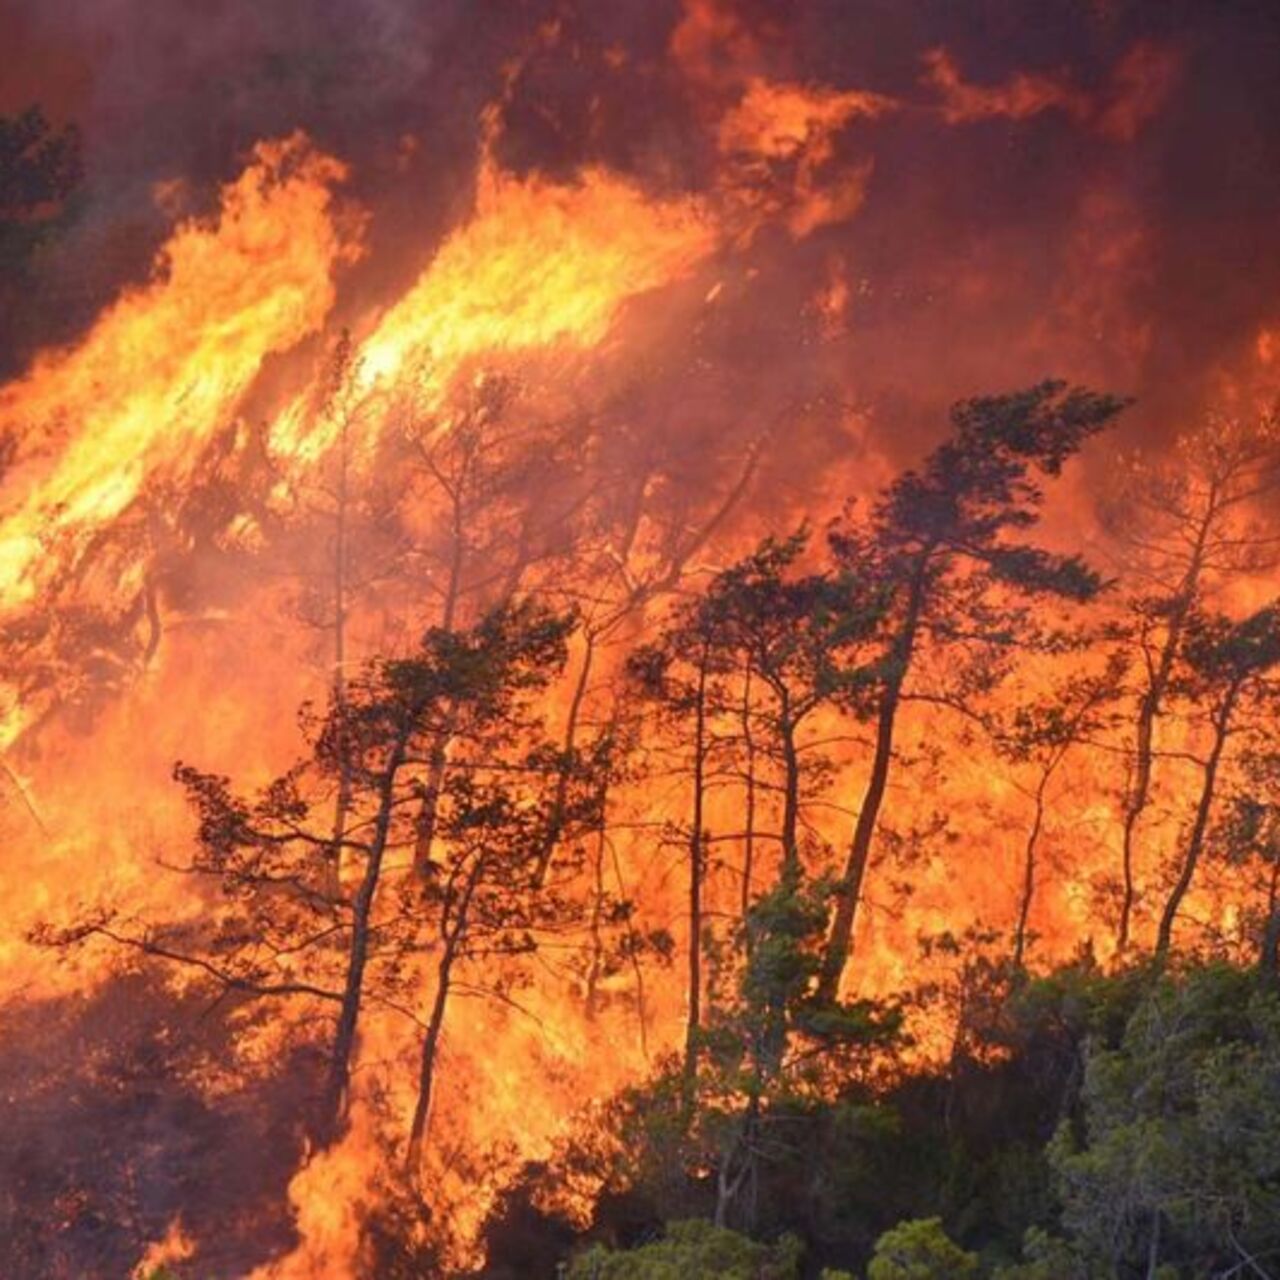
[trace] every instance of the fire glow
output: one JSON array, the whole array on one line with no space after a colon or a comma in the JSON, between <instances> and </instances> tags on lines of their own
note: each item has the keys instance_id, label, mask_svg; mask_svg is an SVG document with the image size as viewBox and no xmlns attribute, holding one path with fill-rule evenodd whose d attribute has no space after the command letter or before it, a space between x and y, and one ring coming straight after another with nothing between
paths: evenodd
<instances>
[{"instance_id":1,"label":"fire glow","mask_svg":"<svg viewBox=\"0 0 1280 1280\"><path fill-rule=\"evenodd\" d=\"M1056 555L1083 553L1117 584L1083 607L1098 635L1119 628L1127 599L1175 570L1127 550L1104 474L1132 447L1127 473L1182 468L1161 482L1192 510L1220 480L1171 444L1220 408L1217 437L1275 419L1274 322L1232 332L1185 386L1186 421L1157 423L1142 400L1156 342L1147 295L1155 231L1106 168L1177 102L1184 55L1174 41L1131 41L1090 81L1053 66L976 79L961 56L933 42L892 85L824 80L782 28L724 0L687 0L661 40L595 48L576 28L545 23L497 71L473 120L469 188L442 229L389 247L363 158L300 130L255 140L205 209L172 225L145 278L124 286L75 339L39 350L0 391L0 433L16 442L0 491L0 614L7 662L0 692L6 874L0 989L16 1005L92 998L141 971L160 972L175 1009L214 980L233 943L199 946L242 929L234 895L192 869L198 819L171 774L179 759L251 796L306 756L327 699L359 699L366 662L407 658L427 627L464 635L492 610L529 597L574 612L562 665L530 701L550 743L573 755L626 741L632 754L544 879L582 911L535 946L460 959L417 1168L403 1167L445 942L415 920L421 817L372 888L371 929L403 948L370 956L380 993L363 1000L337 1133L301 1137L286 1194L295 1237L263 1251L252 1280L316 1280L369 1275L367 1226L387 1187L408 1185L434 1203L455 1261L471 1262L492 1199L522 1162L547 1158L585 1108L642 1079L686 1037L688 953L700 945L675 832L691 822L680 734L619 709L632 655L720 572L768 538L811 530L800 574L849 499L860 516L939 443L947 401L1058 377L1128 396L1146 439L1117 411L1124 448L1106 435L1031 482L1046 490L1040 541ZM993 741L942 696L949 651L921 639L841 983L848 994L885 995L950 971L945 945L922 957L919 940L988 928L1045 964L1088 946L1112 961L1121 868L1147 892L1124 907L1143 946L1155 940L1167 864L1181 845L1199 775L1186 761L1157 769L1137 817L1122 779L1132 720L1104 720L1075 685L1078 734L1054 750ZM884 142L913 127L950 140L987 130L1055 129L1105 153L1063 226L1064 253L1091 277L1058 276L1007 326L981 327L1015 295L1026 227L972 236L950 261L943 215L903 208L924 264L918 285L873 259L894 212L877 206ZM328 1034L334 1008L305 989L340 983L342 939L319 960L282 949L253 981L291 991L226 1016L232 1042L202 1065L209 1099L251 1089ZM830 702L804 723L804 747L829 759L805 785L800 851L840 876L874 766L873 720ZM697 828L715 839L701 893L706 935L722 944L753 883L743 868L744 766L736 755L708 790ZM1226 507L1196 590L1238 618L1275 596L1270 563L1233 561L1226 544L1255 534L1268 512L1246 496ZM1072 680L1102 679L1105 662L1051 646L968 691L990 722L1010 723ZM687 156L607 144L609 75L679 101ZM1252 945L1239 914L1254 873L1197 875L1181 910L1228 948ZM138 1266L198 1263L207 1244L185 1206L138 1247ZM414 766L402 804L420 809L467 746L451 720ZM520 103L555 59L603 78L584 107ZM328 888L353 912L369 857L337 848ZM771 762L749 795L760 833L783 821L782 786ZM521 110L585 147L547 162L520 134ZM1164 751L1200 758L1205 725L1171 713L1157 728ZM1033 601L1036 623L1067 629L1081 613L1059 599ZM921 1055L947 1044L942 1013L918 1019ZM777 839L760 835L757 890L778 871ZM720 706L710 734L733 739L736 711ZM937 366L905 349L937 338ZM1248 489L1252 463L1223 483Z\"/></svg>"}]
</instances>

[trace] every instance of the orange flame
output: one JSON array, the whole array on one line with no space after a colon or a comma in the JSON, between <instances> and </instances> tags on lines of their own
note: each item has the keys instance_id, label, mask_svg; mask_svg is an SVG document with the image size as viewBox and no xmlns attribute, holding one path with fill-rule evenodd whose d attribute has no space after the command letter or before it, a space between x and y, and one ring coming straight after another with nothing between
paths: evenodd
<instances>
[{"instance_id":1,"label":"orange flame","mask_svg":"<svg viewBox=\"0 0 1280 1280\"><path fill-rule=\"evenodd\" d=\"M333 271L356 254L356 239L334 216L333 189L346 170L298 134L279 142L259 144L246 171L224 191L219 216L212 226L193 221L180 225L160 254L150 284L127 292L105 312L79 347L41 358L25 378L0 392L0 427L21 436L24 459L5 490L13 506L0 524L0 597L8 607L33 600L45 583L72 565L93 533L119 516L152 479L181 482L213 433L223 427L268 354L287 350L321 326L334 301Z\"/></svg>"}]
</instances>

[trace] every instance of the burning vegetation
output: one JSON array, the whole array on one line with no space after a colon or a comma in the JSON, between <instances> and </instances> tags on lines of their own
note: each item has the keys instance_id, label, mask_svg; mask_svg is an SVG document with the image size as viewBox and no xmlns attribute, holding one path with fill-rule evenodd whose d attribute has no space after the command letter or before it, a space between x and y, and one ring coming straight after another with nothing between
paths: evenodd
<instances>
[{"instance_id":1,"label":"burning vegetation","mask_svg":"<svg viewBox=\"0 0 1280 1280\"><path fill-rule=\"evenodd\" d=\"M0 4L0 30L23 64L0 94L0 804L6 876L0 926L0 1274L17 1279L797 1276L1030 1280L1280 1275L1280 454L1275 17L1251 6L932 3L874 7L744 0L420 6L397 0L246 6L36 5Z\"/></svg>"}]
</instances>

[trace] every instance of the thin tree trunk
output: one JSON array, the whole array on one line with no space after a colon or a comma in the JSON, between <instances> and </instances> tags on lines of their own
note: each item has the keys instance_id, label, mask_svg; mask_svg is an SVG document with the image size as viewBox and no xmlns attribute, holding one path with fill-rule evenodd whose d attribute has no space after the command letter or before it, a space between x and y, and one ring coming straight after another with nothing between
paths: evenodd
<instances>
[{"instance_id":1,"label":"thin tree trunk","mask_svg":"<svg viewBox=\"0 0 1280 1280\"><path fill-rule=\"evenodd\" d=\"M589 924L592 952L586 983L585 1010L588 1019L593 1021L598 1011L599 985L604 965L604 945L601 925L605 892L605 859L608 843L606 812L608 797L608 780L602 780L597 795L599 822L596 834L596 843L593 861L593 901Z\"/></svg>"},{"instance_id":2,"label":"thin tree trunk","mask_svg":"<svg viewBox=\"0 0 1280 1280\"><path fill-rule=\"evenodd\" d=\"M1146 1280L1158 1280L1160 1265L1160 1251L1161 1217L1160 1211L1158 1209L1153 1212L1153 1220L1149 1239Z\"/></svg>"},{"instance_id":3,"label":"thin tree trunk","mask_svg":"<svg viewBox=\"0 0 1280 1280\"><path fill-rule=\"evenodd\" d=\"M483 872L483 858L479 857L468 875L462 895L458 902L453 928L447 931L437 971L436 990L424 1039L419 1071L418 1089L406 1153L406 1171L411 1179L415 1178L420 1165L430 1112L439 1049L451 987L452 971L457 959L461 942L466 933L471 900Z\"/></svg>"},{"instance_id":4,"label":"thin tree trunk","mask_svg":"<svg viewBox=\"0 0 1280 1280\"><path fill-rule=\"evenodd\" d=\"M627 925L631 965L636 987L636 1005L639 1043L642 1055L647 1064L650 1058L648 1039L647 1008L643 969L640 958L640 936L637 932L633 921L629 920ZM626 900L628 892L616 848L606 839L611 855L612 864L620 898Z\"/></svg>"},{"instance_id":5,"label":"thin tree trunk","mask_svg":"<svg viewBox=\"0 0 1280 1280\"><path fill-rule=\"evenodd\" d=\"M1160 920L1155 951L1157 965L1163 967L1171 950L1173 930L1179 910L1190 888L1202 852L1214 801L1217 775L1229 733L1232 714L1239 689L1237 684L1229 688L1214 720L1214 738L1209 756L1205 763L1200 794L1195 816L1178 876L1167 900Z\"/></svg>"},{"instance_id":6,"label":"thin tree trunk","mask_svg":"<svg viewBox=\"0 0 1280 1280\"><path fill-rule=\"evenodd\" d=\"M743 1189L756 1179L756 1142L760 1116L760 1103L758 1094L753 1092L748 1101L741 1125L720 1163L717 1173L717 1196L713 1219L714 1225L723 1229L735 1224L734 1209L743 1198ZM735 1223L749 1233L754 1225L751 1220L755 1215L750 1210Z\"/></svg>"},{"instance_id":7,"label":"thin tree trunk","mask_svg":"<svg viewBox=\"0 0 1280 1280\"><path fill-rule=\"evenodd\" d=\"M838 997L841 979L851 949L858 907L874 841L874 836L890 773L896 720L905 681L911 664L925 601L931 553L923 551L912 576L904 619L893 643L888 674L880 701L872 766L853 834L844 873L837 890L836 907L822 963L817 990L819 998L830 1001Z\"/></svg>"},{"instance_id":8,"label":"thin tree trunk","mask_svg":"<svg viewBox=\"0 0 1280 1280\"><path fill-rule=\"evenodd\" d=\"M456 708L449 706L446 710L444 724L432 739L422 802L418 812L412 862L413 872L421 882L430 874L439 807L444 784ZM460 599L465 550L463 520L463 503L460 480L452 494L453 512L453 547L439 626L446 632L453 632Z\"/></svg>"},{"instance_id":9,"label":"thin tree trunk","mask_svg":"<svg viewBox=\"0 0 1280 1280\"><path fill-rule=\"evenodd\" d=\"M407 723L395 742L379 788L379 804L361 883L352 905L352 934L338 1025L330 1057L330 1064L321 1106L320 1139L326 1145L335 1139L349 1084L351 1063L364 985L364 975L368 957L372 911L380 876L394 809L396 779L404 761L410 729Z\"/></svg>"},{"instance_id":10,"label":"thin tree trunk","mask_svg":"<svg viewBox=\"0 0 1280 1280\"><path fill-rule=\"evenodd\" d=\"M420 1064L418 1088L406 1154L406 1170L411 1179L415 1178L420 1167L432 1099L435 1069L451 985L451 973L455 955L452 942L446 948L437 971L437 987L424 1040Z\"/></svg>"},{"instance_id":11,"label":"thin tree trunk","mask_svg":"<svg viewBox=\"0 0 1280 1280\"><path fill-rule=\"evenodd\" d=\"M540 856L535 883L539 888L543 885L564 827L573 754L599 642L609 629L641 603L643 597L632 590L617 612L606 618L603 624L586 623L583 628L584 651L567 714L562 748L564 759L558 775L546 842ZM620 564L627 565L639 530L643 507L637 502L632 508L618 554Z\"/></svg>"},{"instance_id":12,"label":"thin tree trunk","mask_svg":"<svg viewBox=\"0 0 1280 1280\"><path fill-rule=\"evenodd\" d=\"M558 772L546 838L539 856L535 882L539 888L543 885L564 829L572 767L572 756L576 746L579 724L593 665L597 640L595 632L588 628L584 633L585 646L581 665L570 702L562 744L563 760Z\"/></svg>"},{"instance_id":13,"label":"thin tree trunk","mask_svg":"<svg viewBox=\"0 0 1280 1280\"><path fill-rule=\"evenodd\" d=\"M745 674L741 715L743 730L743 738L746 748L745 775L745 823L741 885L740 917L745 925L752 901L752 887L755 853L756 791L756 748L751 720L752 708L752 666L748 664ZM746 935L749 943L749 930Z\"/></svg>"},{"instance_id":14,"label":"thin tree trunk","mask_svg":"<svg viewBox=\"0 0 1280 1280\"><path fill-rule=\"evenodd\" d=\"M1122 894L1117 931L1117 952L1123 954L1131 942L1132 918L1136 897L1135 861L1137 826L1149 800L1153 766L1155 723L1160 713L1180 643L1186 616L1186 607L1180 606L1170 619L1160 657L1140 706L1135 745L1134 776L1125 808L1122 836Z\"/></svg>"},{"instance_id":15,"label":"thin tree trunk","mask_svg":"<svg viewBox=\"0 0 1280 1280\"><path fill-rule=\"evenodd\" d=\"M433 853L440 806L448 763L448 753L452 738L451 729L458 710L450 705L445 712L445 725L434 735L429 752L427 773L422 801L416 818L412 870L421 882L431 874Z\"/></svg>"},{"instance_id":16,"label":"thin tree trunk","mask_svg":"<svg viewBox=\"0 0 1280 1280\"><path fill-rule=\"evenodd\" d=\"M1035 889L1038 842L1043 828L1045 809L1045 795L1051 772L1047 769L1042 775L1035 793L1033 822L1027 836L1024 851L1023 883L1014 938L1014 946L1012 962L1015 974L1023 969L1029 919Z\"/></svg>"},{"instance_id":17,"label":"thin tree trunk","mask_svg":"<svg viewBox=\"0 0 1280 1280\"><path fill-rule=\"evenodd\" d=\"M708 669L710 662L710 641L704 641L699 665L695 709L695 726L692 809L689 842L689 939L686 1037L683 1067L683 1086L686 1105L691 1104L696 1075L701 1027L701 995L702 987L701 956L703 920L704 818L706 743L706 698Z\"/></svg>"},{"instance_id":18,"label":"thin tree trunk","mask_svg":"<svg viewBox=\"0 0 1280 1280\"><path fill-rule=\"evenodd\" d=\"M1204 514L1197 528L1188 563L1167 623L1164 642L1140 706L1135 745L1134 777L1125 808L1122 836L1122 895L1117 931L1117 952L1123 954L1130 945L1136 892L1135 864L1137 827L1149 801L1153 770L1155 725L1162 709L1189 615L1197 597L1206 543L1217 514L1216 489L1211 489Z\"/></svg>"},{"instance_id":19,"label":"thin tree trunk","mask_svg":"<svg viewBox=\"0 0 1280 1280\"><path fill-rule=\"evenodd\" d=\"M781 839L784 878L798 883L800 869L799 852L800 767L795 738L796 729L791 717L789 701L785 691L780 691L781 707L779 722L779 736L781 741L784 767L783 804Z\"/></svg>"}]
</instances>

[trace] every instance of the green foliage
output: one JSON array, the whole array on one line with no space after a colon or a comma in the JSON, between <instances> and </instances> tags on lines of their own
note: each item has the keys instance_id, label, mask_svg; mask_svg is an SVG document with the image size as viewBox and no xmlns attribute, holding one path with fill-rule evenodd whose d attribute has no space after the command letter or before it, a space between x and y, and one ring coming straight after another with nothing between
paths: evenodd
<instances>
[{"instance_id":1,"label":"green foliage","mask_svg":"<svg viewBox=\"0 0 1280 1280\"><path fill-rule=\"evenodd\" d=\"M570 1280L689 1280L693 1277L719 1277L723 1280L796 1280L802 1246L790 1235L771 1245L757 1243L740 1234L698 1220L670 1223L662 1240L631 1251L613 1251L597 1245L576 1259L569 1273Z\"/></svg>"},{"instance_id":2,"label":"green foliage","mask_svg":"<svg viewBox=\"0 0 1280 1280\"><path fill-rule=\"evenodd\" d=\"M938 1217L904 1221L880 1237L868 1269L868 1280L959 1280L976 1276L978 1267L977 1256L960 1248L947 1235Z\"/></svg>"},{"instance_id":3,"label":"green foliage","mask_svg":"<svg viewBox=\"0 0 1280 1280\"><path fill-rule=\"evenodd\" d=\"M995 1269L992 1280L1091 1280L1091 1273L1075 1249L1067 1242L1039 1228L1030 1228L1024 1240L1024 1261Z\"/></svg>"},{"instance_id":4,"label":"green foliage","mask_svg":"<svg viewBox=\"0 0 1280 1280\"><path fill-rule=\"evenodd\" d=\"M750 1096L779 1098L803 1095L818 1085L839 1062L849 1067L875 1047L891 1044L902 1022L896 1010L866 1001L827 1001L813 995L828 918L828 896L825 884L808 882L795 870L754 904L744 925L746 960L739 979L737 1000L719 1011L708 1041L713 1063Z\"/></svg>"},{"instance_id":5,"label":"green foliage","mask_svg":"<svg viewBox=\"0 0 1280 1280\"><path fill-rule=\"evenodd\" d=\"M757 1084L750 1043L709 1043L694 1115L684 1115L678 1079L634 1093L623 1145L634 1177L613 1181L641 1193L633 1223L662 1215L663 1204L711 1216L722 1171L740 1172L762 1237L794 1231L806 1241L810 1262L874 1280L988 1277L992 1280L1199 1280L1280 1249L1280 999L1263 975L1218 964L1161 975L1148 968L1105 974L1087 956L1055 973L1012 985L1002 1001L977 1002L987 1022L970 1027L946 1068L905 1068L890 1087L811 1069L825 1054L804 1055L811 958L808 909L779 890L762 904L764 956L737 1009L744 1026L782 1016L789 1064L754 1110L734 1102ZM785 1014L756 1007L781 993Z\"/></svg>"},{"instance_id":6,"label":"green foliage","mask_svg":"<svg viewBox=\"0 0 1280 1280\"><path fill-rule=\"evenodd\" d=\"M736 995L722 999L709 1020L704 1066L698 1080L702 1111L697 1123L713 1148L718 1180L718 1217L753 1230L759 1225L759 1186L766 1166L793 1158L809 1139L811 1103L836 1081L854 1079L876 1050L892 1044L900 1032L899 1011L867 1001L845 1002L824 999L814 992L829 912L826 885L807 882L797 865L785 868L778 884L752 906L743 930L744 963L738 975Z\"/></svg>"},{"instance_id":7,"label":"green foliage","mask_svg":"<svg viewBox=\"0 0 1280 1280\"><path fill-rule=\"evenodd\" d=\"M1131 1015L1117 1044L1094 1041L1088 1049L1080 1126L1064 1125L1049 1149L1063 1206L1063 1222L1089 1259L1099 1266L1138 1267L1156 1257L1200 1274L1202 1268L1235 1265L1247 1255L1280 1248L1280 1004L1248 974L1221 965L1158 981Z\"/></svg>"}]
</instances>

